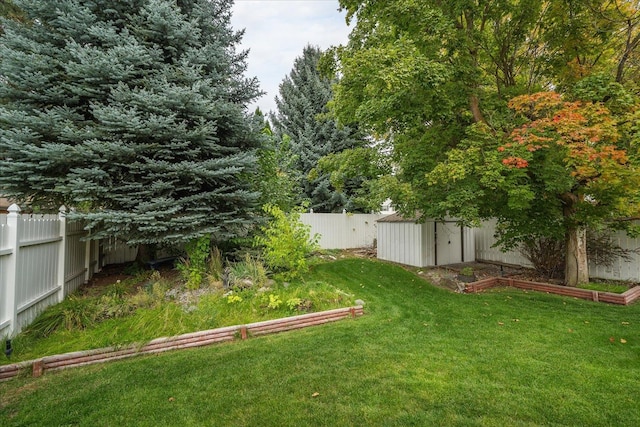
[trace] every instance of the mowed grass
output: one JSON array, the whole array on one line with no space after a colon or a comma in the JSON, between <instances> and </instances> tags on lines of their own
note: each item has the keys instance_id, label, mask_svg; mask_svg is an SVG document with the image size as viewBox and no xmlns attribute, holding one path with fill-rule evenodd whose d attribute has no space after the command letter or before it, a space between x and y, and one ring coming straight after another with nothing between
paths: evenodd
<instances>
[{"instance_id":1,"label":"mowed grass","mask_svg":"<svg viewBox=\"0 0 640 427\"><path fill-rule=\"evenodd\" d=\"M332 283L366 301L366 316L328 325L208 347L49 373L38 379L24 378L0 383L0 425L165 426L406 426L410 425L509 426L565 425L578 426L638 426L640 417L640 305L621 307L538 293L502 289L475 295L459 295L432 286L422 279L398 267L374 261L350 259L315 266L308 279Z\"/></svg>"}]
</instances>

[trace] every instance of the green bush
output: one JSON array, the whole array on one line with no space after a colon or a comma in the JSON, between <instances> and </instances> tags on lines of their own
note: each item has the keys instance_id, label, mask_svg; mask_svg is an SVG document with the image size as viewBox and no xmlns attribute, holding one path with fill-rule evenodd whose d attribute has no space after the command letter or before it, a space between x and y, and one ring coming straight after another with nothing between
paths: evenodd
<instances>
[{"instance_id":1,"label":"green bush","mask_svg":"<svg viewBox=\"0 0 640 427\"><path fill-rule=\"evenodd\" d=\"M262 228L263 234L255 238L256 244L262 247L262 253L267 266L275 272L280 274L286 281L300 276L308 270L307 258L318 248L319 235L310 236L310 227L300 223L300 210L294 210L286 215L278 206L267 205L262 208L271 218L268 224Z\"/></svg>"}]
</instances>

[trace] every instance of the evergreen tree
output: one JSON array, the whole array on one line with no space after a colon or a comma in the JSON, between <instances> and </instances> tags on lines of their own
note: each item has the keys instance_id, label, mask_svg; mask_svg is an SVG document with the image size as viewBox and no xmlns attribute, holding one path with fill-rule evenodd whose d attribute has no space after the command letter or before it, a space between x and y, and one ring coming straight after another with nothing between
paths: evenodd
<instances>
[{"instance_id":1,"label":"evergreen tree","mask_svg":"<svg viewBox=\"0 0 640 427\"><path fill-rule=\"evenodd\" d=\"M254 167L260 129L253 128L246 115L246 105L259 95L257 80L244 78L246 53L235 50L243 34L230 28L231 0L133 0L119 3L110 0L14 0L26 17L25 23L5 19L1 22L5 32L0 40L0 98L6 101L0 108L0 188L7 195L29 205L56 207L62 204L75 208L70 217L87 220L94 238L116 236L131 244L186 241L209 234L218 239L233 237L250 224L258 194L250 189L249 175Z\"/></svg>"},{"instance_id":2,"label":"evergreen tree","mask_svg":"<svg viewBox=\"0 0 640 427\"><path fill-rule=\"evenodd\" d=\"M277 113L273 119L275 128L280 137L289 136L292 166L300 182L302 197L310 202L310 207L317 212L338 212L344 209L351 211L359 209L352 197L353 189L358 186L358 180L354 179L339 192L332 186L326 173L310 177L309 173L317 166L319 159L332 153L338 153L363 144L363 138L355 128L347 127L338 127L335 120L328 113L327 104L332 98L332 80L319 73L318 63L322 54L321 49L307 45L303 51L303 55L295 60L293 69L280 85L279 92L280 96L276 97Z\"/></svg>"}]
</instances>

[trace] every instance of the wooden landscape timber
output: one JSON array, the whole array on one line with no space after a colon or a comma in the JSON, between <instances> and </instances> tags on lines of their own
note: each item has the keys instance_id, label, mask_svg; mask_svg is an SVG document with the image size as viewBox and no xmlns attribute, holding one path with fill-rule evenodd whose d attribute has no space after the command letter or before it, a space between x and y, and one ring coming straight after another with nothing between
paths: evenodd
<instances>
[{"instance_id":1,"label":"wooden landscape timber","mask_svg":"<svg viewBox=\"0 0 640 427\"><path fill-rule=\"evenodd\" d=\"M8 365L0 366L0 381L7 380L19 375L30 368L34 377L41 376L44 372L117 360L144 354L152 354L173 350L205 346L221 342L232 341L237 338L246 339L251 336L257 336L314 326L349 318L354 318L364 314L362 305L300 315L248 324L225 327L209 330L189 333L173 337L167 337L155 339L142 346L133 344L125 347L113 347L83 351L72 352L59 355L48 356L33 360Z\"/></svg>"},{"instance_id":2,"label":"wooden landscape timber","mask_svg":"<svg viewBox=\"0 0 640 427\"><path fill-rule=\"evenodd\" d=\"M518 279L498 277L492 277L481 280L465 285L465 293L476 293L492 287L503 286L508 286L526 290L530 290L555 294L600 302L604 302L621 305L628 305L640 298L640 286L636 286L621 294L584 289L559 285L522 280Z\"/></svg>"}]
</instances>

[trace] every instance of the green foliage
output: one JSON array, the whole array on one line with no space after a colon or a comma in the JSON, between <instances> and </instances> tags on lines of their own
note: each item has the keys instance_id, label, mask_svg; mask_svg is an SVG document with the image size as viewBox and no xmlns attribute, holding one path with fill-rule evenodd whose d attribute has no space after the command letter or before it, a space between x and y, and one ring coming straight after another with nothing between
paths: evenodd
<instances>
[{"instance_id":1,"label":"green foliage","mask_svg":"<svg viewBox=\"0 0 640 427\"><path fill-rule=\"evenodd\" d=\"M391 194L380 178L390 174L392 169L391 160L386 152L389 148L388 144L374 144L372 145L346 149L338 153L331 153L319 159L316 167L311 170L308 176L311 180L317 179L322 174L328 174L330 183L339 192L349 188L355 204L367 210L378 211L383 203ZM358 186L351 185L356 181L360 182Z\"/></svg>"},{"instance_id":2,"label":"green foliage","mask_svg":"<svg viewBox=\"0 0 640 427\"><path fill-rule=\"evenodd\" d=\"M498 218L501 243L506 249L532 238L561 239L585 225L599 230L619 218L636 217L639 197L638 147L639 141L637 87L637 59L640 52L640 11L636 2L595 0L583 2L542 2L534 0L511 2L475 2L340 0L340 4L355 23L347 45L332 48L324 57L321 65L337 79L330 108L342 123L357 123L377 140L389 141L393 173L377 180L400 211L411 216L417 211L430 218L455 217L472 226L484 219ZM514 106L511 101L528 94L532 100L549 87L557 89L563 108L533 101ZM332 158L332 171L341 171Z\"/></svg>"},{"instance_id":3,"label":"green foliage","mask_svg":"<svg viewBox=\"0 0 640 427\"><path fill-rule=\"evenodd\" d=\"M225 326L257 322L303 312L318 311L353 305L353 296L338 289L324 281L316 278L307 282L293 281L287 286L279 286L275 282L263 283L261 287L241 285L229 290L212 287L196 292L185 290L181 281L167 278L156 271L149 276L140 276L102 288L91 288L91 294L80 294L70 301L48 308L37 322L13 339L15 352L10 360L0 360L0 364L30 359L72 351L143 342L162 336L168 336ZM127 291L118 296L119 291L113 292L126 287Z\"/></svg>"},{"instance_id":4,"label":"green foliage","mask_svg":"<svg viewBox=\"0 0 640 427\"><path fill-rule=\"evenodd\" d=\"M233 29L230 22L232 2L228 0L79 1L15 1L26 19L4 21L0 44L0 100L0 169L0 185L3 194L19 201L22 205L56 209L61 205L78 208L67 217L85 220L93 238L116 237L130 244L170 242L184 243L210 233L218 241L242 235L255 223L258 194L251 184L261 132L245 114L246 106L260 94L257 80L244 78L246 56L236 51L242 35Z\"/></svg>"},{"instance_id":5,"label":"green foliage","mask_svg":"<svg viewBox=\"0 0 640 427\"><path fill-rule=\"evenodd\" d=\"M268 296L269 303L268 301L267 308L271 309L276 310L282 305L282 301L278 295L270 294Z\"/></svg>"},{"instance_id":6,"label":"green foliage","mask_svg":"<svg viewBox=\"0 0 640 427\"><path fill-rule=\"evenodd\" d=\"M84 329L92 325L96 316L96 306L94 301L79 298L72 295L65 299L62 303L54 305L42 313L30 324L25 333L32 334L37 337L47 337L59 329L76 330Z\"/></svg>"},{"instance_id":7,"label":"green foliage","mask_svg":"<svg viewBox=\"0 0 640 427\"><path fill-rule=\"evenodd\" d=\"M222 253L218 247L212 247L209 255L206 269L207 275L209 279L210 284L221 281L223 277L224 269L224 265L222 257Z\"/></svg>"},{"instance_id":8,"label":"green foliage","mask_svg":"<svg viewBox=\"0 0 640 427\"><path fill-rule=\"evenodd\" d=\"M294 210L287 215L278 207L271 205L266 205L262 208L270 217L269 223L262 227L262 235L256 237L255 241L257 245L261 246L263 257L268 267L286 279L291 279L299 276L308 270L307 259L318 247L317 243L319 236L310 237L310 228L299 221L301 210Z\"/></svg>"},{"instance_id":9,"label":"green foliage","mask_svg":"<svg viewBox=\"0 0 640 427\"><path fill-rule=\"evenodd\" d=\"M308 202L310 208L317 212L340 212L345 209L349 211L361 210L362 206L356 203L355 196L362 183L362 176L356 173L338 189L330 181L328 173L322 172L309 176L310 171L317 167L319 159L323 156L364 145L363 135L356 126L339 126L334 118L329 114L327 105L332 98L332 79L320 73L318 65L322 53L318 47L306 46L301 57L296 58L293 69L280 85L279 94L276 98L277 112L272 118L276 137L282 141L281 148L286 150L287 155L281 164L286 165L282 170L287 172L287 177L296 181L303 201ZM266 203L277 204L272 199Z\"/></svg>"},{"instance_id":10,"label":"green foliage","mask_svg":"<svg viewBox=\"0 0 640 427\"><path fill-rule=\"evenodd\" d=\"M211 237L208 235L204 235L187 243L185 249L187 253L187 259L184 259L176 266L182 275L186 283L187 289L197 289L202 285L207 273L207 267L212 265L207 263L208 257L212 254L211 249ZM213 267L217 268L217 261L214 261Z\"/></svg>"},{"instance_id":11,"label":"green foliage","mask_svg":"<svg viewBox=\"0 0 640 427\"><path fill-rule=\"evenodd\" d=\"M241 261L229 264L229 286L243 288L252 287L256 287L258 288L265 285L268 279L266 269L260 260L247 252Z\"/></svg>"},{"instance_id":12,"label":"green foliage","mask_svg":"<svg viewBox=\"0 0 640 427\"><path fill-rule=\"evenodd\" d=\"M626 292L631 288L630 284L610 283L591 282L584 284L578 285L579 288L593 290L601 292L619 293L620 294Z\"/></svg>"},{"instance_id":13,"label":"green foliage","mask_svg":"<svg viewBox=\"0 0 640 427\"><path fill-rule=\"evenodd\" d=\"M269 203L277 206L287 212L299 203L300 193L298 179L298 175L293 166L297 156L291 149L291 138L287 135L279 135L273 133L267 120L260 114L256 113L256 119L261 121L263 128L262 134L265 141L258 152L258 162L259 168L253 177L256 189L260 192L260 206Z\"/></svg>"}]
</instances>

